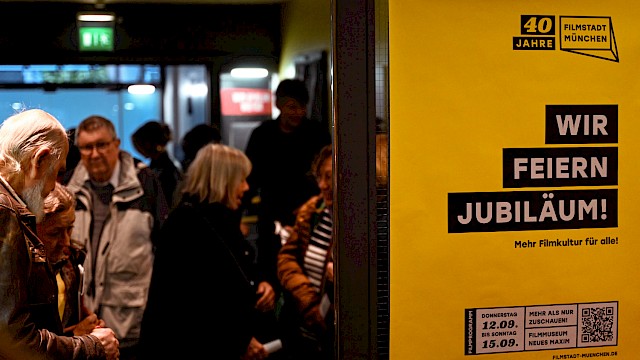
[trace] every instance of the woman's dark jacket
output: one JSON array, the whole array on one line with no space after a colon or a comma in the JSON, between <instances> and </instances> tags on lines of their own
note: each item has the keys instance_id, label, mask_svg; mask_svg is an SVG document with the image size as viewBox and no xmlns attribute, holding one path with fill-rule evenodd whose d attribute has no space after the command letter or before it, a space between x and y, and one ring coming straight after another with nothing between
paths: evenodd
<instances>
[{"instance_id":1,"label":"woman's dark jacket","mask_svg":"<svg viewBox=\"0 0 640 360\"><path fill-rule=\"evenodd\" d=\"M149 166L157 175L167 202L169 205L173 204L174 194L178 185L182 178L182 172L175 164L167 152L163 152L155 159L151 160Z\"/></svg>"},{"instance_id":2,"label":"woman's dark jacket","mask_svg":"<svg viewBox=\"0 0 640 360\"><path fill-rule=\"evenodd\" d=\"M254 250L240 231L241 214L219 203L208 204L191 202L186 200L171 212L161 230L159 245L156 252L148 301L141 328L142 359L156 359L169 354L180 354L182 358L238 359L244 354L255 331L254 326L257 296L251 272L254 256Z\"/></svg>"}]
</instances>

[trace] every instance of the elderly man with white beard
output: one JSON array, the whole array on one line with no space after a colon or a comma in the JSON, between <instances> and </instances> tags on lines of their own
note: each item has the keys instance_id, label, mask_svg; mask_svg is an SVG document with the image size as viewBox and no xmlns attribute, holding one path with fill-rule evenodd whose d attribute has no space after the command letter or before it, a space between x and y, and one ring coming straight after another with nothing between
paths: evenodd
<instances>
[{"instance_id":1,"label":"elderly man with white beard","mask_svg":"<svg viewBox=\"0 0 640 360\"><path fill-rule=\"evenodd\" d=\"M44 216L44 199L54 187L58 173L64 171L68 149L68 141L64 128L54 116L42 110L30 109L11 116L0 125L0 341L0 358L25 358L25 354L30 354L29 358L64 359L96 359L117 360L119 356L118 342L112 329L96 327L89 335L65 337L57 308L57 284L43 244L36 234L36 225Z\"/></svg>"}]
</instances>

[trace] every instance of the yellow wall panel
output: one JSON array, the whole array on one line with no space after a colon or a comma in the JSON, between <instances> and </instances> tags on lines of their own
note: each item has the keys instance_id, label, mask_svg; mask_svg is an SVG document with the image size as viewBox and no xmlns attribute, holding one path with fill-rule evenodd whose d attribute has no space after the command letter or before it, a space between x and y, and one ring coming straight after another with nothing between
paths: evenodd
<instances>
[{"instance_id":1,"label":"yellow wall panel","mask_svg":"<svg viewBox=\"0 0 640 360\"><path fill-rule=\"evenodd\" d=\"M624 1L449 1L393 0L389 2L390 161L391 313L390 353L392 359L463 359L478 356L484 359L558 359L597 355L626 359L640 359L640 342L636 341L640 312L639 261L640 251L639 172L636 159L640 151L640 99L638 71L640 60L640 5ZM468 224L459 223L468 204L493 207L490 221L481 215ZM562 126L575 125L575 133ZM583 126L589 117L587 133Z\"/></svg>"}]
</instances>

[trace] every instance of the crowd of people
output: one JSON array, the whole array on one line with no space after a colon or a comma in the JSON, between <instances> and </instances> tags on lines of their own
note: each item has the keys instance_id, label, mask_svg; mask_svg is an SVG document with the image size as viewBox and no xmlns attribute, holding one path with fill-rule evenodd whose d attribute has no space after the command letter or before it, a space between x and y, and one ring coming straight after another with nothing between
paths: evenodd
<instances>
[{"instance_id":1,"label":"crowd of people","mask_svg":"<svg viewBox=\"0 0 640 360\"><path fill-rule=\"evenodd\" d=\"M201 125L182 140L185 158L178 163L165 149L173 135L166 124L150 120L132 134L132 143L149 164L121 149L115 127L109 119L93 114L73 129L73 140L54 116L40 109L25 110L6 119L0 126L0 272L0 359L108 359L139 360L163 358L165 354L179 354L187 359L209 355L223 359L333 359L333 189L331 137L329 131L306 117L309 96L303 81L283 80L276 90L275 104L281 113L276 120L266 120L251 133L246 150L225 145L216 126ZM251 204L258 203L256 247L249 242L240 220Z\"/></svg>"}]
</instances>

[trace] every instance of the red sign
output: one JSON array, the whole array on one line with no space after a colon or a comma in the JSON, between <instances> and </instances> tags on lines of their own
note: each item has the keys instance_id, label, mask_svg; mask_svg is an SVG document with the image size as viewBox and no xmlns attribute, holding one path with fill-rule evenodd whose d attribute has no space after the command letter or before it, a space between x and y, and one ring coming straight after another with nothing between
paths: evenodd
<instances>
[{"instance_id":1,"label":"red sign","mask_svg":"<svg viewBox=\"0 0 640 360\"><path fill-rule=\"evenodd\" d=\"M221 106L221 114L231 116L243 116L266 115L271 115L271 91L268 89L242 88L225 88L220 90Z\"/></svg>"}]
</instances>

